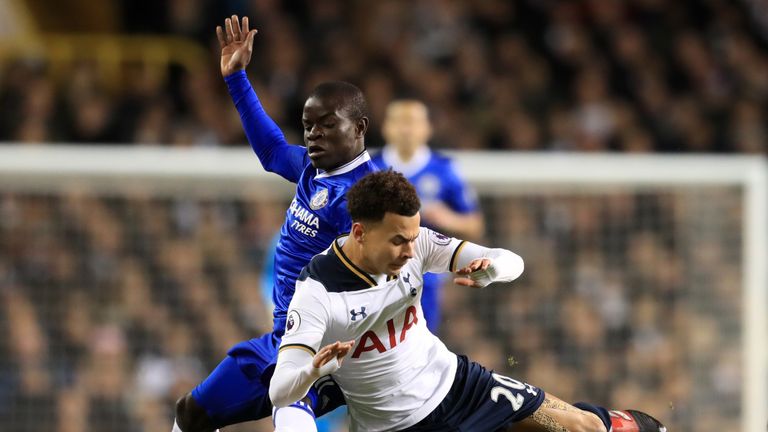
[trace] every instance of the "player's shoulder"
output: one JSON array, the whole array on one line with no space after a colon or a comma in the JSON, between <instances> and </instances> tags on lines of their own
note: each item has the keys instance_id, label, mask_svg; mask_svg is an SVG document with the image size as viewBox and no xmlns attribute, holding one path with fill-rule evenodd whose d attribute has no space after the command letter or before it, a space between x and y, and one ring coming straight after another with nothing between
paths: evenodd
<instances>
[{"instance_id":1,"label":"player's shoulder","mask_svg":"<svg viewBox=\"0 0 768 432\"><path fill-rule=\"evenodd\" d=\"M343 198L349 188L362 178L368 174L380 170L379 166L375 164L372 160L367 160L349 170L345 170L332 176L318 176L317 179L320 180L320 184L333 190L334 193L341 198Z\"/></svg>"},{"instance_id":2,"label":"player's shoulder","mask_svg":"<svg viewBox=\"0 0 768 432\"><path fill-rule=\"evenodd\" d=\"M383 149L378 149L378 150L372 153L371 156L371 162L380 169L384 169L389 168L384 160L383 151Z\"/></svg>"},{"instance_id":3,"label":"player's shoulder","mask_svg":"<svg viewBox=\"0 0 768 432\"><path fill-rule=\"evenodd\" d=\"M382 148L378 148L373 151L370 152L370 156L372 161L377 164L381 162L383 162L384 157L383 152L384 154L383 147Z\"/></svg>"},{"instance_id":4,"label":"player's shoulder","mask_svg":"<svg viewBox=\"0 0 768 432\"><path fill-rule=\"evenodd\" d=\"M372 172L381 170L381 166L378 162L378 154L371 156L367 149L363 155L360 165L356 167L356 169L352 170L351 174L359 179L360 178Z\"/></svg>"},{"instance_id":5,"label":"player's shoulder","mask_svg":"<svg viewBox=\"0 0 768 432\"><path fill-rule=\"evenodd\" d=\"M453 158L445 154L438 150L430 149L430 164L445 166L453 165Z\"/></svg>"},{"instance_id":6,"label":"player's shoulder","mask_svg":"<svg viewBox=\"0 0 768 432\"><path fill-rule=\"evenodd\" d=\"M455 159L447 155L441 154L438 152L433 152L429 163L427 167L426 171L438 177L444 181L458 181L464 184L464 177L460 169L457 165Z\"/></svg>"},{"instance_id":7,"label":"player's shoulder","mask_svg":"<svg viewBox=\"0 0 768 432\"><path fill-rule=\"evenodd\" d=\"M420 232L417 241L425 245L428 245L440 247L445 247L450 245L454 238L439 232L431 229L427 227L420 227Z\"/></svg>"},{"instance_id":8,"label":"player's shoulder","mask_svg":"<svg viewBox=\"0 0 768 432\"><path fill-rule=\"evenodd\" d=\"M335 293L361 290L375 286L375 282L366 273L355 266L344 254L340 247L338 247L337 238L329 249L322 253L314 256L307 265L303 269L298 279L300 282L313 281L314 285L320 286L328 293Z\"/></svg>"},{"instance_id":9,"label":"player's shoulder","mask_svg":"<svg viewBox=\"0 0 768 432\"><path fill-rule=\"evenodd\" d=\"M326 249L326 250L312 257L308 264L303 267L297 281L301 282L312 281L320 283L322 272L321 270L325 264L329 263L328 254L330 249Z\"/></svg>"}]
</instances>

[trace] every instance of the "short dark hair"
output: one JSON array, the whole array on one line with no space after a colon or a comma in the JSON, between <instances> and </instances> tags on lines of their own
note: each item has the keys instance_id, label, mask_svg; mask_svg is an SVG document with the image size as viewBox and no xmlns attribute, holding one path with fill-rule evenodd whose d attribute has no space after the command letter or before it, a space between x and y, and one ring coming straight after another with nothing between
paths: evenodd
<instances>
[{"instance_id":1,"label":"short dark hair","mask_svg":"<svg viewBox=\"0 0 768 432\"><path fill-rule=\"evenodd\" d=\"M385 171L380 171L368 174L352 186L346 194L348 211L353 221L363 221L380 222L388 212L404 216L414 216L419 210L421 204L415 188L403 175L390 169Z\"/></svg>"},{"instance_id":2,"label":"short dark hair","mask_svg":"<svg viewBox=\"0 0 768 432\"><path fill-rule=\"evenodd\" d=\"M348 82L340 81L331 81L319 84L312 92L309 97L316 97L322 99L337 99L337 102L343 105L343 110L348 117L354 120L357 120L366 116L368 111L366 100L361 90L356 86Z\"/></svg>"}]
</instances>

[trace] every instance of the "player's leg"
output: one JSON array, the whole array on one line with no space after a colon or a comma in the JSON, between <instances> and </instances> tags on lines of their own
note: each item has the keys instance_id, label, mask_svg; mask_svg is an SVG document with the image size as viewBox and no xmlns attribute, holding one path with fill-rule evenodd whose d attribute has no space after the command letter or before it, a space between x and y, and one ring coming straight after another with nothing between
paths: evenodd
<instances>
[{"instance_id":1,"label":"player's leg","mask_svg":"<svg viewBox=\"0 0 768 432\"><path fill-rule=\"evenodd\" d=\"M285 407L279 408L273 408L273 424L275 428L275 432L317 432L315 420L315 416L308 398Z\"/></svg>"},{"instance_id":2,"label":"player's leg","mask_svg":"<svg viewBox=\"0 0 768 432\"><path fill-rule=\"evenodd\" d=\"M527 418L541 406L545 397L544 392L533 386L493 372L486 369L480 364L469 361L466 356L458 355L454 380L448 393L443 399L438 407L418 423L404 430L410 432L431 432L440 430L493 431L503 430L509 425Z\"/></svg>"},{"instance_id":3,"label":"player's leg","mask_svg":"<svg viewBox=\"0 0 768 432\"><path fill-rule=\"evenodd\" d=\"M276 351L275 345L280 341L271 334L235 345L225 358L203 382L177 402L174 432L210 432L227 425L258 419L270 416L272 407L263 376L272 362Z\"/></svg>"},{"instance_id":4,"label":"player's leg","mask_svg":"<svg viewBox=\"0 0 768 432\"><path fill-rule=\"evenodd\" d=\"M467 374L471 379L467 381L481 385L490 397L474 408L471 415L463 420L462 425L472 425L465 430L482 430L489 426L488 430L498 430L497 421L504 421L508 431L549 432L666 432L666 428L651 416L637 411L609 411L602 407L582 402L572 405L532 385L486 370L481 366L473 362L467 366Z\"/></svg>"},{"instance_id":5,"label":"player's leg","mask_svg":"<svg viewBox=\"0 0 768 432\"><path fill-rule=\"evenodd\" d=\"M292 432L296 431L307 432L318 431L316 418L334 410L346 402L340 389L330 376L323 376L314 383L307 396L302 400L286 407L273 410L273 421L275 428L275 432Z\"/></svg>"},{"instance_id":6,"label":"player's leg","mask_svg":"<svg viewBox=\"0 0 768 432\"><path fill-rule=\"evenodd\" d=\"M200 406L194 398L191 393L189 393L179 398L176 404L176 416L173 427L172 432L209 432L217 430L212 421L208 416L205 409Z\"/></svg>"},{"instance_id":7,"label":"player's leg","mask_svg":"<svg viewBox=\"0 0 768 432\"><path fill-rule=\"evenodd\" d=\"M439 430L455 430L488 431L506 430L520 432L606 432L613 428L611 432L666 432L663 426L650 416L636 412L610 412L603 408L584 403L570 405L534 386L488 370L463 356L457 356L457 370L453 385L439 406L422 421L406 430L410 432L421 432Z\"/></svg>"},{"instance_id":8,"label":"player's leg","mask_svg":"<svg viewBox=\"0 0 768 432\"><path fill-rule=\"evenodd\" d=\"M642 412L630 410L626 411L608 411L607 409L583 402L571 405L548 393L543 403L533 414L507 430L518 432L655 432L666 432L666 428L657 420Z\"/></svg>"},{"instance_id":9,"label":"player's leg","mask_svg":"<svg viewBox=\"0 0 768 432\"><path fill-rule=\"evenodd\" d=\"M523 432L606 432L608 427L603 419L596 412L579 409L547 393L541 406L531 415L508 429ZM607 420L608 416L607 412L601 413Z\"/></svg>"}]
</instances>

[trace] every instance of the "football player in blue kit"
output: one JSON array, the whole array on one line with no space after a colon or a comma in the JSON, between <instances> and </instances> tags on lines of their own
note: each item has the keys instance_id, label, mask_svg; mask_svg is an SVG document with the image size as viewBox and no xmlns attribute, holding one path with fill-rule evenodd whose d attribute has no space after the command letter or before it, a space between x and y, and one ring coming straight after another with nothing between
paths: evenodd
<instances>
[{"instance_id":1,"label":"football player in blue kit","mask_svg":"<svg viewBox=\"0 0 768 432\"><path fill-rule=\"evenodd\" d=\"M315 403L320 400L311 393L307 399L273 412L268 393L268 387L277 356L277 350L286 326L286 311L294 293L296 280L302 269L314 255L326 249L338 235L349 231L351 224L346 208L346 191L359 179L376 169L365 148L364 137L369 124L365 98L356 86L343 82L329 82L318 85L307 99L302 114L304 146L288 144L280 129L265 112L248 80L245 69L250 60L256 30L250 30L247 16L241 21L234 15L225 21L225 27L216 27L221 50L221 72L240 116L249 142L264 168L297 185L295 195L287 211L275 252L273 298L274 305L272 333L240 343L231 348L226 357L204 381L177 402L173 432L210 432L227 425L263 418L273 414L276 430L314 430Z\"/></svg>"},{"instance_id":2,"label":"football player in blue kit","mask_svg":"<svg viewBox=\"0 0 768 432\"><path fill-rule=\"evenodd\" d=\"M422 102L414 99L397 99L388 105L382 127L382 133L386 143L381 152L373 156L374 162L382 169L391 168L403 174L415 186L423 206L421 210L422 225L433 229L463 238L476 241L483 237L484 223L475 193L457 171L451 159L430 149L428 143L432 133L427 106ZM444 275L429 273L425 275L422 301L422 305L429 330L437 334L441 318L440 309L440 287L445 280Z\"/></svg>"}]
</instances>

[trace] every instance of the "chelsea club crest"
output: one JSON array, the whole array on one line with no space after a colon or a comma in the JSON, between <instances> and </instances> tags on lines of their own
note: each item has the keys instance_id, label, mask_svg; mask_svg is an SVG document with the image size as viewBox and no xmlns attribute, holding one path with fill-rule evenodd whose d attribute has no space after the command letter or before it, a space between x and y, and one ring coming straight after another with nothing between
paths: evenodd
<instances>
[{"instance_id":1,"label":"chelsea club crest","mask_svg":"<svg viewBox=\"0 0 768 432\"><path fill-rule=\"evenodd\" d=\"M324 188L317 191L313 197L312 197L310 202L310 206L312 210L317 210L324 207L328 202L328 189Z\"/></svg>"}]
</instances>

